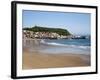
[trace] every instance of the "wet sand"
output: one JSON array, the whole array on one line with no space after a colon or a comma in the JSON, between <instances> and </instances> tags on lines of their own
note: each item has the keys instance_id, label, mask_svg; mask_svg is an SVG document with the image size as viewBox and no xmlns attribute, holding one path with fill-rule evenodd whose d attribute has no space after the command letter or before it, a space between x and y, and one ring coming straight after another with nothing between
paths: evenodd
<instances>
[{"instance_id":1,"label":"wet sand","mask_svg":"<svg viewBox=\"0 0 100 80\"><path fill-rule=\"evenodd\" d=\"M66 67L75 67L86 66L90 66L90 56L89 55L77 54L72 54L68 53L64 54L45 54L37 52L31 52L31 53L25 50L24 49L23 53L22 68L25 69L33 69L48 68L59 68L63 67L61 68Z\"/></svg>"}]
</instances>

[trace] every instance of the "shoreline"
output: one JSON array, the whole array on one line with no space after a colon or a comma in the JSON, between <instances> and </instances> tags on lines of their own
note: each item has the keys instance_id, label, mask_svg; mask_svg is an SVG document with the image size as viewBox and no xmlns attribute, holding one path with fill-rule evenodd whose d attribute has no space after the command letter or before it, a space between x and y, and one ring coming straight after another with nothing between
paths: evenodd
<instances>
[{"instance_id":1,"label":"shoreline","mask_svg":"<svg viewBox=\"0 0 100 80\"><path fill-rule=\"evenodd\" d=\"M91 57L90 52L88 53L84 52L86 54L82 54L84 53L81 50L77 52L77 47L75 47L75 49L71 47L67 46L68 47L50 45L44 44L41 43L41 39L31 39L29 40L29 39L24 42L23 40L23 48L22 63L22 69L34 69L49 68L56 68L71 67L79 67L90 66L91 64Z\"/></svg>"},{"instance_id":2,"label":"shoreline","mask_svg":"<svg viewBox=\"0 0 100 80\"><path fill-rule=\"evenodd\" d=\"M38 51L45 53L50 53L48 52L56 54L57 52L57 54L62 53L73 53L78 54L76 53L84 54L88 54L89 53L90 55L90 47L88 46L82 46L76 45L72 44L74 45L62 44L58 42L53 41L55 42L51 41L52 42L46 41L48 39L44 40L46 39L26 39L24 40L23 41L23 47L26 48L27 48L31 51L37 50Z\"/></svg>"}]
</instances>

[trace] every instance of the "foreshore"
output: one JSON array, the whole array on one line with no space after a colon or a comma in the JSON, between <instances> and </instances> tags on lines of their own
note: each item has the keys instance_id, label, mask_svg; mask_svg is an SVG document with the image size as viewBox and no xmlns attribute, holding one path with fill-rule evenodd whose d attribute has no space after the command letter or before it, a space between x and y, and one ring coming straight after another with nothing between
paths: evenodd
<instances>
[{"instance_id":1,"label":"foreshore","mask_svg":"<svg viewBox=\"0 0 100 80\"><path fill-rule=\"evenodd\" d=\"M59 68L63 67L61 68L66 67L81 67L82 65L82 67L86 66L90 66L90 56L89 55L77 54L68 54L70 53L64 54L44 54L36 52L29 53L27 50L24 50L23 53L23 57L22 64L23 62L22 67L24 69L33 69L48 68Z\"/></svg>"},{"instance_id":2,"label":"foreshore","mask_svg":"<svg viewBox=\"0 0 100 80\"><path fill-rule=\"evenodd\" d=\"M23 41L23 47L22 62L22 69L34 69L49 68L56 68L71 67L80 67L89 66L91 65L91 61L90 61L91 59L90 54L84 54L76 53L78 54L74 53L70 53L66 52L65 53L61 52L58 54L57 53L55 54L51 53L53 52L51 51L44 53L40 51L43 50L46 48L51 48L51 47L55 49L55 47L56 47L58 48L56 49L61 49L56 46L55 46L53 47L54 46L45 45L40 43L40 39L32 39L28 40L30 39Z\"/></svg>"}]
</instances>

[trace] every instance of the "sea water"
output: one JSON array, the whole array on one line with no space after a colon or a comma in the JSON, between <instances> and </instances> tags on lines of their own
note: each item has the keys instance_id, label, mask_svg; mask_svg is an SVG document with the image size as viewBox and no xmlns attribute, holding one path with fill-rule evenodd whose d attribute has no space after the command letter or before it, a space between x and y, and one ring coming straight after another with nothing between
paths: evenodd
<instances>
[{"instance_id":1,"label":"sea water","mask_svg":"<svg viewBox=\"0 0 100 80\"><path fill-rule=\"evenodd\" d=\"M46 45L44 47L46 48L40 49L40 52L45 53L58 54L60 54L63 53L61 54L66 53L71 53L75 54L73 53L78 54L90 54L90 51L91 43L90 39L47 39L43 40L43 38L40 42L40 45Z\"/></svg>"}]
</instances>

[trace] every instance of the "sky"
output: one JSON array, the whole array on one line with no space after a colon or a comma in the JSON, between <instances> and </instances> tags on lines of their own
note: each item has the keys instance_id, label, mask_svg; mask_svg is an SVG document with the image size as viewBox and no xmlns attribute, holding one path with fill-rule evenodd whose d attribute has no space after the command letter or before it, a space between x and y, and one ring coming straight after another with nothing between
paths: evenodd
<instances>
[{"instance_id":1,"label":"sky","mask_svg":"<svg viewBox=\"0 0 100 80\"><path fill-rule=\"evenodd\" d=\"M35 25L43 27L57 28L61 28L66 29L71 33L74 35L90 35L91 31L90 33L91 25L90 26L91 22L90 24L91 17L90 19L91 16L90 13L80 13L64 12L56 12L52 11L54 12L48 11L41 11L27 10L23 10L22 19L23 28L24 27L34 27Z\"/></svg>"}]
</instances>

